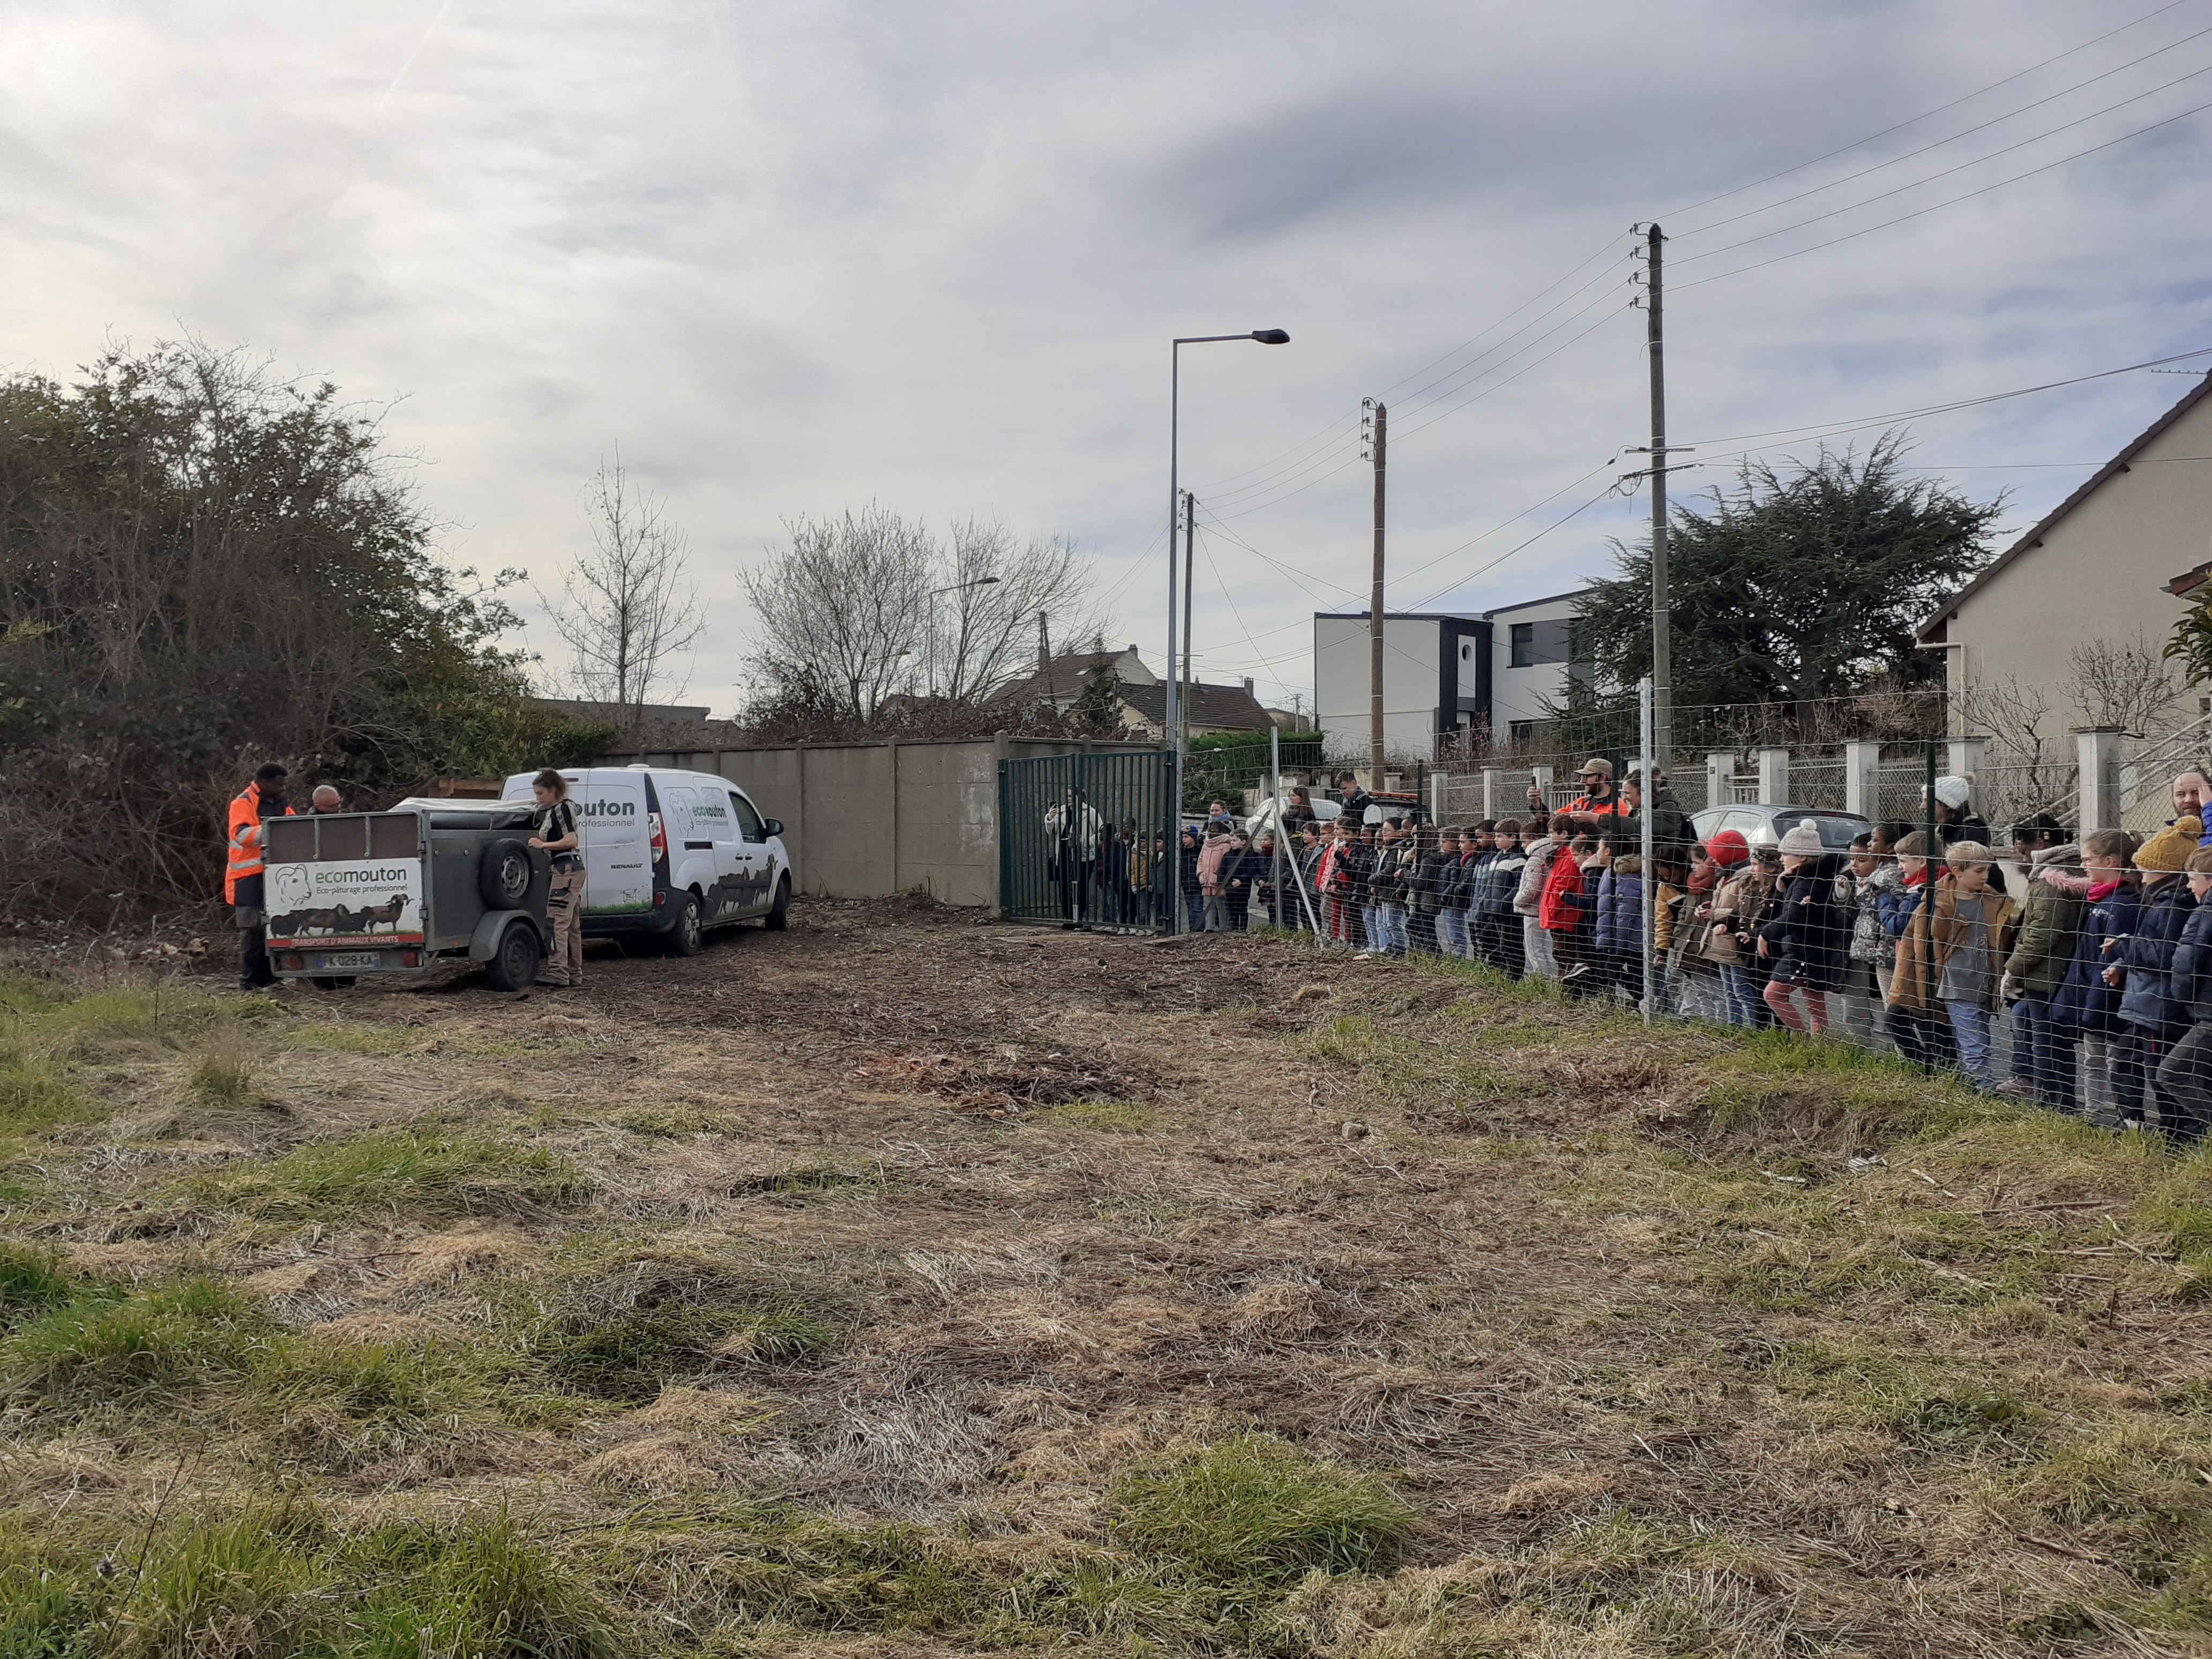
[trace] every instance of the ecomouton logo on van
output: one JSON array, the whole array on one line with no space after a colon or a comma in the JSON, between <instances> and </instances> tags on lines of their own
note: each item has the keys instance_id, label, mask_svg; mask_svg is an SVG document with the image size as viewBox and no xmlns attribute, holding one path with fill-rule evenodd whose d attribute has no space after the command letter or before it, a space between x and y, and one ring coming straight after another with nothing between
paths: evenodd
<instances>
[{"instance_id":1,"label":"ecomouton logo on van","mask_svg":"<svg viewBox=\"0 0 2212 1659\"><path fill-rule=\"evenodd\" d=\"M586 802L581 810L584 817L616 816L635 817L636 811L635 802L626 800L611 800L605 799Z\"/></svg>"}]
</instances>

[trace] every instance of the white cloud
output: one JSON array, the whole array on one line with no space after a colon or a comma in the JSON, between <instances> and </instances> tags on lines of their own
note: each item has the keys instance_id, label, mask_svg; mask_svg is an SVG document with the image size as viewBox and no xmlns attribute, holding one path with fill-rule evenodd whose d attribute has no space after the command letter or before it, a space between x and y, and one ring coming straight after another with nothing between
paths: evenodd
<instances>
[{"instance_id":1,"label":"white cloud","mask_svg":"<svg viewBox=\"0 0 2212 1659\"><path fill-rule=\"evenodd\" d=\"M1285 5L491 4L83 6L20 0L0 16L0 186L15 210L0 253L0 361L64 373L114 333L246 342L369 398L404 394L391 419L460 559L554 574L583 535L577 487L615 442L690 528L714 617L692 695L727 707L747 624L735 577L788 517L878 499L939 521L976 510L1079 537L1117 590L1125 636L1160 654L1165 508L1167 338L1279 324L1291 347L1200 347L1185 359L1185 480L1226 514L1273 457L1325 432L1312 454L1346 459L1357 403L1470 337L1595 250L1602 307L1499 372L1510 374L1592 321L1598 331L1425 431L1414 380L1393 392L1393 568L1415 569L1643 438L1641 318L1626 311L1629 221L1664 212L1679 289L1668 304L1672 428L1684 440L1905 408L2212 343L2203 116L1912 221L1701 288L1689 282L1945 199L2212 99L2211 75L1856 213L1706 260L1699 252L1936 172L2212 63L2210 36L1921 158L1741 225L1698 227L1892 156L2212 24L2196 0L1928 124L1725 204L1677 212L2073 47L2124 16L2054 0L1905 0L1809 11L1686 0L1654 32L1648 8ZM1940 464L2100 459L2185 384L2138 376L1923 423L1920 454ZM1307 684L1307 592L1218 533L1198 580L1202 671L1279 691ZM1368 483L1356 464L1226 526L1297 572L1327 605L1366 586ZM1447 599L1478 605L1557 589L1605 566L1604 534L1635 532L1640 503L1599 507ZM1394 604L1419 600L1582 498L1575 495L1393 589ZM2009 483L2022 520L2079 478L2057 471L1960 473L1978 494Z\"/></svg>"}]
</instances>

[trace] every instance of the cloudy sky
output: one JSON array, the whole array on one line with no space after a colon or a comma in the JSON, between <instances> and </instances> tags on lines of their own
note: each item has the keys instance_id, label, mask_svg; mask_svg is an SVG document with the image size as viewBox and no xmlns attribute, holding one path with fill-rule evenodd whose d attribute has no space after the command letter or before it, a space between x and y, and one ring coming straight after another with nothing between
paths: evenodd
<instances>
[{"instance_id":1,"label":"cloudy sky","mask_svg":"<svg viewBox=\"0 0 2212 1659\"><path fill-rule=\"evenodd\" d=\"M1186 351L1182 477L1204 502L1196 620L1201 673L1310 701L1310 612L1364 605L1370 483L1357 453L1362 397L1391 405L1392 608L1478 608L1559 591L1608 567L1607 534L1633 534L1640 503L1597 496L1648 423L1642 313L1632 311L1631 222L1658 216L1668 231L1669 424L1682 442L1847 423L2212 347L2212 0L1874 0L1819 5L1710 0L1638 5L1114 3L381 0L343 7L189 0L7 0L0 15L0 366L65 374L104 344L191 331L384 400L457 561L525 567L550 586L584 536L579 487L615 445L688 529L710 623L690 696L726 710L742 678L750 621L736 573L765 557L785 519L878 501L937 523L976 512L1079 539L1128 640L1158 666L1164 626L1169 338L1279 325L1293 342ZM1915 421L1918 459L2029 521L2190 385L2143 371Z\"/></svg>"}]
</instances>

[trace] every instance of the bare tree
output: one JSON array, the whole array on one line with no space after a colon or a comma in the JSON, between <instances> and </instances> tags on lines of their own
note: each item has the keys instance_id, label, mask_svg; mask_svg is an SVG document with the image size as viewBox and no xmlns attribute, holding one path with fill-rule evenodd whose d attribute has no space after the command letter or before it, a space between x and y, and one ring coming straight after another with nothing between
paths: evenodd
<instances>
[{"instance_id":1,"label":"bare tree","mask_svg":"<svg viewBox=\"0 0 2212 1659\"><path fill-rule=\"evenodd\" d=\"M769 694L785 702L812 702L849 720L871 720L886 697L914 686L933 572L934 548L924 530L878 505L830 519L788 520L789 545L767 565L740 578L757 614L762 639L756 665Z\"/></svg>"},{"instance_id":2,"label":"bare tree","mask_svg":"<svg viewBox=\"0 0 2212 1659\"><path fill-rule=\"evenodd\" d=\"M686 537L667 517L663 501L629 480L617 452L612 462L604 462L583 491L592 545L565 573L561 601L544 600L553 627L572 653L571 682L579 698L625 711L633 723L655 691L680 696L690 673L678 665L704 630L697 587L690 579Z\"/></svg>"},{"instance_id":3,"label":"bare tree","mask_svg":"<svg viewBox=\"0 0 2212 1659\"><path fill-rule=\"evenodd\" d=\"M952 526L949 556L940 565L939 587L951 587L928 617L931 690L957 702L985 696L1028 666L1032 629L1040 612L1046 613L1051 637L1073 641L1102 634L1104 619L1091 593L1087 565L1073 540L1061 535L1034 535L1021 542L997 520L969 520Z\"/></svg>"},{"instance_id":4,"label":"bare tree","mask_svg":"<svg viewBox=\"0 0 2212 1659\"><path fill-rule=\"evenodd\" d=\"M2069 672L2063 685L2088 726L2117 727L2146 735L2154 732L2182 696L2182 688L2170 675L2163 656L2139 634L2133 641L2122 642L2099 638L2075 645L2069 657Z\"/></svg>"},{"instance_id":5,"label":"bare tree","mask_svg":"<svg viewBox=\"0 0 2212 1659\"><path fill-rule=\"evenodd\" d=\"M1032 536L1024 542L997 521L973 519L954 525L947 544L890 510L874 504L832 520L790 521L788 543L767 565L740 578L757 614L760 641L754 661L757 696L763 706L816 708L825 720L869 723L893 696L951 705L981 703L1028 665L1032 627L1042 611L1054 635L1064 639L1097 633L1102 625L1083 556L1065 537Z\"/></svg>"}]
</instances>

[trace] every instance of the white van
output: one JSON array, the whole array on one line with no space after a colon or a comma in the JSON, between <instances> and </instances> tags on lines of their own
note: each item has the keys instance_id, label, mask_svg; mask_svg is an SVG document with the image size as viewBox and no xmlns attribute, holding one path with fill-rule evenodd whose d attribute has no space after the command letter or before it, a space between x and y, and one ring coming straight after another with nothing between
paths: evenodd
<instances>
[{"instance_id":1,"label":"white van","mask_svg":"<svg viewBox=\"0 0 2212 1659\"><path fill-rule=\"evenodd\" d=\"M780 820L763 816L744 792L719 775L636 764L629 767L561 769L577 812L586 877L582 930L586 937L641 933L659 935L669 953L685 957L698 951L707 929L757 917L773 931L785 927L793 881ZM533 773L518 773L505 780L504 799L530 801Z\"/></svg>"}]
</instances>

